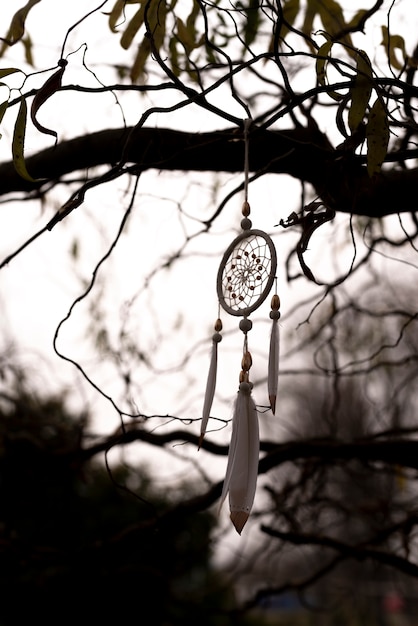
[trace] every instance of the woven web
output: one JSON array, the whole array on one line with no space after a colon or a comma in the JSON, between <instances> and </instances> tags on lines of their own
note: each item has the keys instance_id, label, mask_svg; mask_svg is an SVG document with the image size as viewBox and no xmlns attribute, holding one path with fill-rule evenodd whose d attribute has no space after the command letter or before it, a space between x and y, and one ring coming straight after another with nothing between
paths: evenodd
<instances>
[{"instance_id":1,"label":"woven web","mask_svg":"<svg viewBox=\"0 0 418 626\"><path fill-rule=\"evenodd\" d=\"M268 283L272 269L271 252L265 239L254 234L237 243L225 264L222 275L222 290L225 303L231 308L237 310L244 309L255 305L256 301L263 295Z\"/></svg>"}]
</instances>

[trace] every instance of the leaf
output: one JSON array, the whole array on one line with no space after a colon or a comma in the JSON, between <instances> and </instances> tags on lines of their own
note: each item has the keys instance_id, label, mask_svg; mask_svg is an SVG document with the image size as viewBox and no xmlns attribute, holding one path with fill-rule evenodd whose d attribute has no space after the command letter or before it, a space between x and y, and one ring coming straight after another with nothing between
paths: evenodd
<instances>
[{"instance_id":1,"label":"leaf","mask_svg":"<svg viewBox=\"0 0 418 626\"><path fill-rule=\"evenodd\" d=\"M387 112L380 98L377 98L370 111L369 117L366 129L367 151L367 170L370 177L380 172L382 164L386 156L389 140L389 126L387 116Z\"/></svg>"},{"instance_id":2,"label":"leaf","mask_svg":"<svg viewBox=\"0 0 418 626\"><path fill-rule=\"evenodd\" d=\"M408 56L406 53L405 42L402 36L398 35L392 35L390 34L387 26L383 25L381 27L383 39L381 43L384 47L388 57L389 64L394 68L401 71L405 66L408 60ZM396 50L400 50L402 57L402 62L399 61L396 54Z\"/></svg>"},{"instance_id":3,"label":"leaf","mask_svg":"<svg viewBox=\"0 0 418 626\"><path fill-rule=\"evenodd\" d=\"M31 8L42 0L29 0L26 5L17 11L14 15L10 24L9 29L7 35L3 40L7 45L11 46L18 42L24 36L25 30L25 22L28 14Z\"/></svg>"},{"instance_id":4,"label":"leaf","mask_svg":"<svg viewBox=\"0 0 418 626\"><path fill-rule=\"evenodd\" d=\"M32 39L28 36L27 36L21 40L24 47L25 57L26 62L33 67L34 67L34 60L32 52L33 48Z\"/></svg>"},{"instance_id":5,"label":"leaf","mask_svg":"<svg viewBox=\"0 0 418 626\"><path fill-rule=\"evenodd\" d=\"M128 49L132 43L135 36L143 24L144 22L144 17L146 4L147 3L143 2L138 10L129 22L121 38L120 43L124 49ZM150 1L153 2L153 0Z\"/></svg>"},{"instance_id":6,"label":"leaf","mask_svg":"<svg viewBox=\"0 0 418 626\"><path fill-rule=\"evenodd\" d=\"M151 43L149 38L146 36L140 45L132 67L130 73L131 82L135 82L139 79L144 75L145 68L145 64L151 52Z\"/></svg>"},{"instance_id":7,"label":"leaf","mask_svg":"<svg viewBox=\"0 0 418 626\"><path fill-rule=\"evenodd\" d=\"M180 74L179 59L177 48L177 43L176 38L172 37L169 42L170 62L171 67L174 74L177 78Z\"/></svg>"},{"instance_id":8,"label":"leaf","mask_svg":"<svg viewBox=\"0 0 418 626\"><path fill-rule=\"evenodd\" d=\"M249 4L245 11L246 18L244 32L244 41L247 46L251 45L255 39L257 35L260 22L260 13L259 4L258 0L249 0Z\"/></svg>"},{"instance_id":9,"label":"leaf","mask_svg":"<svg viewBox=\"0 0 418 626\"><path fill-rule=\"evenodd\" d=\"M283 19L292 26L299 12L300 8L300 0L288 0L283 4L282 11ZM283 37L283 29L289 30L285 27L287 26L283 25L281 34Z\"/></svg>"},{"instance_id":10,"label":"leaf","mask_svg":"<svg viewBox=\"0 0 418 626\"><path fill-rule=\"evenodd\" d=\"M166 29L167 7L166 2L161 2L158 0L153 0L148 11L147 18L148 24L155 49L160 50L164 42Z\"/></svg>"},{"instance_id":11,"label":"leaf","mask_svg":"<svg viewBox=\"0 0 418 626\"><path fill-rule=\"evenodd\" d=\"M19 69L15 68L3 68L5 69L0 69L0 79L1 79L9 75L20 71Z\"/></svg>"},{"instance_id":12,"label":"leaf","mask_svg":"<svg viewBox=\"0 0 418 626\"><path fill-rule=\"evenodd\" d=\"M8 99L0 104L0 123L2 122L3 118L8 107ZM0 132L0 140L2 136L2 135Z\"/></svg>"},{"instance_id":13,"label":"leaf","mask_svg":"<svg viewBox=\"0 0 418 626\"><path fill-rule=\"evenodd\" d=\"M294 21L299 13L300 7L300 0L288 0L283 2L282 3L282 13L283 21L280 21L279 25L280 27L280 31L277 35L274 29L268 48L268 52L273 52L276 44L277 37L278 35L278 46L281 47L282 43L289 31L289 27L287 25L293 26Z\"/></svg>"},{"instance_id":14,"label":"leaf","mask_svg":"<svg viewBox=\"0 0 418 626\"><path fill-rule=\"evenodd\" d=\"M8 107L8 99L0 104L0 124L2 120Z\"/></svg>"},{"instance_id":15,"label":"leaf","mask_svg":"<svg viewBox=\"0 0 418 626\"><path fill-rule=\"evenodd\" d=\"M328 62L328 57L330 52L333 45L333 41L326 33L322 32L322 34L326 37L326 41L319 49L317 54L316 65L316 72L319 85L326 86L326 66Z\"/></svg>"},{"instance_id":16,"label":"leaf","mask_svg":"<svg viewBox=\"0 0 418 626\"><path fill-rule=\"evenodd\" d=\"M147 32L140 44L138 50L135 60L130 73L131 80L134 82L143 77L145 70L145 64L149 56L153 50L159 50L164 42L166 23L167 7L166 3L158 0L152 0L143 5L144 9L142 17L142 22L146 22ZM147 10L145 13L145 7Z\"/></svg>"},{"instance_id":17,"label":"leaf","mask_svg":"<svg viewBox=\"0 0 418 626\"><path fill-rule=\"evenodd\" d=\"M314 21L316 16L320 17L325 33L335 41L335 36L347 28L342 8L339 3L334 0L307 0L304 20L301 31L310 38L312 33ZM347 35L341 38L348 46L352 46L351 37ZM350 47L346 50L350 53Z\"/></svg>"},{"instance_id":18,"label":"leaf","mask_svg":"<svg viewBox=\"0 0 418 626\"><path fill-rule=\"evenodd\" d=\"M316 0L309 0L306 5L306 10L303 24L301 29L304 34L310 39L312 34L313 28L313 22L315 17L317 13Z\"/></svg>"},{"instance_id":19,"label":"leaf","mask_svg":"<svg viewBox=\"0 0 418 626\"><path fill-rule=\"evenodd\" d=\"M176 25L177 35L179 40L184 47L187 55L193 50L195 46L195 36L194 38L195 33L191 32L181 18L178 17L176 20Z\"/></svg>"},{"instance_id":20,"label":"leaf","mask_svg":"<svg viewBox=\"0 0 418 626\"><path fill-rule=\"evenodd\" d=\"M200 12L200 6L198 2L194 2L193 7L191 12L187 18L186 23L187 30L191 33L194 41L194 47L197 47L203 44L204 38L200 37L197 43L197 37L196 20Z\"/></svg>"},{"instance_id":21,"label":"leaf","mask_svg":"<svg viewBox=\"0 0 418 626\"><path fill-rule=\"evenodd\" d=\"M316 61L316 71L318 82L321 86L326 86L328 83L326 75L326 71L330 52L334 43L327 33L321 30L321 34L326 38L326 42L318 49ZM336 91L328 90L328 95L335 100L340 100L341 96Z\"/></svg>"},{"instance_id":22,"label":"leaf","mask_svg":"<svg viewBox=\"0 0 418 626\"><path fill-rule=\"evenodd\" d=\"M348 22L347 27L353 30L357 30L360 24L368 13L369 12L365 9L359 9L352 19Z\"/></svg>"},{"instance_id":23,"label":"leaf","mask_svg":"<svg viewBox=\"0 0 418 626\"><path fill-rule=\"evenodd\" d=\"M113 8L109 14L109 25L110 29L113 33L117 33L117 24L119 19L123 12L125 5L125 0L117 0Z\"/></svg>"},{"instance_id":24,"label":"leaf","mask_svg":"<svg viewBox=\"0 0 418 626\"><path fill-rule=\"evenodd\" d=\"M119 21L121 17L124 13L124 9L127 4L141 4L141 0L116 0L115 4L110 12L111 13L104 13L109 16L109 26L110 30L114 33L118 32L117 26Z\"/></svg>"},{"instance_id":25,"label":"leaf","mask_svg":"<svg viewBox=\"0 0 418 626\"><path fill-rule=\"evenodd\" d=\"M363 120L371 95L373 83L372 67L369 59L367 55L364 51L357 51L357 75L351 93L351 105L348 114L348 125L352 133L356 131L359 125Z\"/></svg>"},{"instance_id":26,"label":"leaf","mask_svg":"<svg viewBox=\"0 0 418 626\"><path fill-rule=\"evenodd\" d=\"M27 116L27 107L25 98L21 95L20 105L14 129L12 144L12 153L14 166L19 175L26 180L32 182L35 180L30 175L27 170L24 158L24 147Z\"/></svg>"},{"instance_id":27,"label":"leaf","mask_svg":"<svg viewBox=\"0 0 418 626\"><path fill-rule=\"evenodd\" d=\"M334 0L316 0L320 17L325 30L331 36L337 35L340 31L346 28L346 25L342 9L339 3ZM345 36L345 41L351 45L351 41L349 36Z\"/></svg>"},{"instance_id":28,"label":"leaf","mask_svg":"<svg viewBox=\"0 0 418 626\"><path fill-rule=\"evenodd\" d=\"M53 130L46 128L39 123L36 118L37 113L42 104L61 88L63 74L67 65L67 60L61 59L59 63L60 67L51 77L50 76L35 96L31 108L31 120L39 132L46 134L51 135L57 138L57 133Z\"/></svg>"}]
</instances>

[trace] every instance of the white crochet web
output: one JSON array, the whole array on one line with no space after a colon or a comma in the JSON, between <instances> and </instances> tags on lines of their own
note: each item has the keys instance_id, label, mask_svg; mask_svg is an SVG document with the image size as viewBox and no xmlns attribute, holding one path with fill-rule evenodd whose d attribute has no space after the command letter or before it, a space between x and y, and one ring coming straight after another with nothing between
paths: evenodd
<instances>
[{"instance_id":1,"label":"white crochet web","mask_svg":"<svg viewBox=\"0 0 418 626\"><path fill-rule=\"evenodd\" d=\"M270 237L261 230L246 230L232 242L226 251L220 265L217 278L217 289L219 301L223 309L233 315L246 316L259 307L269 294L275 278L277 266L277 261L275 248Z\"/></svg>"}]
</instances>

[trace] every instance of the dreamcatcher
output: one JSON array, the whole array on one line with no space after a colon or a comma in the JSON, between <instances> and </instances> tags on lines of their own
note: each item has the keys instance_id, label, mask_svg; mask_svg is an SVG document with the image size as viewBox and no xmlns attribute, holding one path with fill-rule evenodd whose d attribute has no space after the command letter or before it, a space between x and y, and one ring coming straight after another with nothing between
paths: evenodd
<instances>
[{"instance_id":1,"label":"dreamcatcher","mask_svg":"<svg viewBox=\"0 0 418 626\"><path fill-rule=\"evenodd\" d=\"M243 348L239 385L232 421L232 432L226 472L221 499L221 507L228 493L232 524L240 535L247 521L254 501L258 471L259 451L259 431L257 410L251 394L253 385L250 380L250 370L252 363L252 357L249 348L248 333L252 328L252 322L249 316L264 302L275 284L277 292L276 270L277 266L277 258L274 244L267 233L252 228L248 198L248 131L251 120L246 120L244 125L245 155L244 171L245 175L244 191L245 197L242 207L241 233L234 239L225 252L219 267L216 284L219 306L228 314L240 317L239 328L244 333ZM278 382L279 358L279 336L280 300L275 292L271 300L270 317L272 321L270 344L268 374L268 390L270 409L275 413ZM200 439L200 445L205 434L215 392L218 354L218 345L221 340L222 323L219 312L212 339L212 352L203 409Z\"/></svg>"}]
</instances>

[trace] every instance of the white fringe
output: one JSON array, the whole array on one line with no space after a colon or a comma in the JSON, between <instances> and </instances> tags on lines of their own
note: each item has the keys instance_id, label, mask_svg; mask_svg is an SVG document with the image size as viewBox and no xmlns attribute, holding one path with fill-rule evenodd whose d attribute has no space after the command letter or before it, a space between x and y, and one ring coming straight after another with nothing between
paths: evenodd
<instances>
[{"instance_id":1,"label":"white fringe","mask_svg":"<svg viewBox=\"0 0 418 626\"><path fill-rule=\"evenodd\" d=\"M251 395L251 388L249 383L241 383L237 398L233 417L232 432L227 467L220 504L221 507L229 491L229 502L232 522L237 532L241 534L243 528L248 519L254 500L258 473L259 451L259 432L257 411Z\"/></svg>"},{"instance_id":2,"label":"white fringe","mask_svg":"<svg viewBox=\"0 0 418 626\"><path fill-rule=\"evenodd\" d=\"M280 338L279 326L278 319L272 319L272 327L270 341L269 359L268 368L268 390L269 400L272 412L275 414L277 394L278 388L279 366Z\"/></svg>"}]
</instances>

